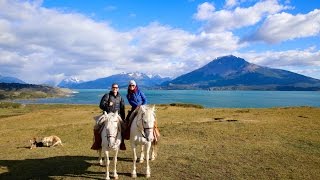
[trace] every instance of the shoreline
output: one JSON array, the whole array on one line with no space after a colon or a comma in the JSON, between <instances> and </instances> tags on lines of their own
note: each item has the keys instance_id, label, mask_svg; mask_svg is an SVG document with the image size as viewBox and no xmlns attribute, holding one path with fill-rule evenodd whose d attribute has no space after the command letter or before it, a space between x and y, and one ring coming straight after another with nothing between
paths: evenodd
<instances>
[{"instance_id":1,"label":"shoreline","mask_svg":"<svg viewBox=\"0 0 320 180\"><path fill-rule=\"evenodd\" d=\"M316 92L276 92L236 91L238 92L230 91L209 92L185 90L183 91L146 91L144 92L148 99L148 104L194 104L208 108L253 108L284 107L288 107L295 106L293 107L305 106L320 107L320 94ZM105 91L89 90L91 91L79 91L79 93L72 94L68 97L41 98L41 99L36 98L31 100L27 99L16 99L12 101L27 104L52 104L50 103L59 104L98 104ZM125 91L120 93L125 96ZM126 97L124 102L128 104Z\"/></svg>"},{"instance_id":2,"label":"shoreline","mask_svg":"<svg viewBox=\"0 0 320 180\"><path fill-rule=\"evenodd\" d=\"M151 106L155 105L156 109L158 107L175 107L186 108L205 109L215 109L219 110L224 109L228 109L232 110L237 109L280 109L299 108L311 108L320 109L320 107L314 106L284 106L264 107L205 107L201 105L197 104L174 103L173 103L169 103L171 104L146 104ZM99 110L99 104L79 104L73 103L75 104L67 103L23 103L11 101L0 101L0 109L2 104L7 104L7 106L11 106L10 104L12 104L12 106L23 106L24 107L29 105L44 106L84 106L97 107ZM125 110L130 109L130 105L125 105Z\"/></svg>"}]
</instances>

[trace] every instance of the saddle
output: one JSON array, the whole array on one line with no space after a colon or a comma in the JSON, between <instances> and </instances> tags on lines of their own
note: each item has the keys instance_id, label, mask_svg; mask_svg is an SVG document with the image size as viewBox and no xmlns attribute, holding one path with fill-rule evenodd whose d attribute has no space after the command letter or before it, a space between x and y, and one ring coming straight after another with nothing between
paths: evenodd
<instances>
[{"instance_id":1,"label":"saddle","mask_svg":"<svg viewBox=\"0 0 320 180\"><path fill-rule=\"evenodd\" d=\"M128 115L124 123L124 127L123 131L124 129L123 137L125 140L129 140L130 138L130 128L133 120L136 116L138 114L138 110L137 109L138 109L138 108L133 111L128 111Z\"/></svg>"}]
</instances>

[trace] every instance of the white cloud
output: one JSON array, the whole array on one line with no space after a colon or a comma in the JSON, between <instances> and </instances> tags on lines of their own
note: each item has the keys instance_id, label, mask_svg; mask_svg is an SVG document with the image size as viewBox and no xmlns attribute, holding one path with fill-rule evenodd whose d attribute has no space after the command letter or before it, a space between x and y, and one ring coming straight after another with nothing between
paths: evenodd
<instances>
[{"instance_id":1,"label":"white cloud","mask_svg":"<svg viewBox=\"0 0 320 180\"><path fill-rule=\"evenodd\" d=\"M233 10L222 10L216 11L213 5L207 2L204 3L198 6L198 12L194 15L195 19L206 22L204 27L204 31L209 32L216 32L228 30L232 30L248 26L254 25L260 21L265 17L269 15L274 14L282 10L288 8L281 5L275 0L269 0L267 1L262 1L257 3L250 7L242 8L238 7Z\"/></svg>"},{"instance_id":2,"label":"white cloud","mask_svg":"<svg viewBox=\"0 0 320 180\"><path fill-rule=\"evenodd\" d=\"M283 69L298 73L301 73L308 76L315 78L320 79L320 51L315 49L313 47L303 50L298 50L276 51L269 51L261 53L252 52L250 53L242 53L238 55L244 58L250 62L256 64L273 68L279 69Z\"/></svg>"},{"instance_id":3,"label":"white cloud","mask_svg":"<svg viewBox=\"0 0 320 180\"><path fill-rule=\"evenodd\" d=\"M241 48L250 44L239 44L240 37L231 32L232 29L252 25L269 15L279 11L285 8L274 1L263 1L247 8L236 8L231 11L222 10L217 12L213 4L205 3L199 6L195 17L199 20L207 22L206 30L198 33L191 33L184 30L160 24L156 22L124 32L118 31L105 22L98 22L81 14L45 8L41 6L41 1L0 0L0 69L1 75L12 75L30 83L58 82L65 78L73 76L85 80L92 80L108 76L116 73L137 71L149 74L157 74L174 77L196 69L208 63L216 57L235 53ZM314 49L309 51L297 52L297 57L300 52L299 58L303 59L302 54L310 59L311 64L292 63L289 57L284 57L287 53L293 56L293 52L284 52L280 58L288 59L281 64L275 64L281 67L288 65L292 67L300 66L304 67L313 65L317 62L311 57L318 58ZM276 60L276 53L280 56L280 52L261 54L254 53L245 55L263 63L269 64L266 57L270 57ZM217 27L218 31L213 30L212 27ZM298 57L294 62L300 62Z\"/></svg>"},{"instance_id":4,"label":"white cloud","mask_svg":"<svg viewBox=\"0 0 320 180\"><path fill-rule=\"evenodd\" d=\"M316 9L306 14L300 14L294 15L283 12L278 14L270 15L266 20L258 30L258 31L246 39L248 41L264 41L270 43L278 43L283 41L312 36L316 36L320 34L320 9Z\"/></svg>"},{"instance_id":5,"label":"white cloud","mask_svg":"<svg viewBox=\"0 0 320 180\"><path fill-rule=\"evenodd\" d=\"M19 77L29 82L36 83L46 82L46 78L50 77L54 78L57 74L74 74L79 75L85 70L99 66L105 68L116 63L125 62L123 50L128 48L130 37L128 34L115 31L112 27L102 22L96 22L80 14L68 13L42 8L40 3L35 1L21 3L21 1L1 1L0 10L0 54L15 54L10 56L5 56L10 59L4 62L4 58L0 58L0 64L4 64L1 68L2 73L7 61L18 63L21 68L19 71ZM16 69L11 69L5 71L10 74L17 74ZM97 78L96 74L88 74L86 78ZM107 74L111 74L104 71Z\"/></svg>"},{"instance_id":6,"label":"white cloud","mask_svg":"<svg viewBox=\"0 0 320 180\"><path fill-rule=\"evenodd\" d=\"M211 18L215 9L214 5L210 3L206 2L202 4L201 3L198 7L198 10L196 14L194 16L196 19L201 20L207 20Z\"/></svg>"},{"instance_id":7,"label":"white cloud","mask_svg":"<svg viewBox=\"0 0 320 180\"><path fill-rule=\"evenodd\" d=\"M231 32L210 34L210 33L191 34L180 29L175 29L168 26L164 26L157 23L151 23L150 25L137 28L130 32L134 38L132 40L132 50L130 56L135 64L139 71L143 70L147 67L155 67L150 69L148 73L154 72L166 76L176 76L189 71L193 70L198 67L211 60L218 55L224 54L239 48L238 42L238 38L234 36Z\"/></svg>"},{"instance_id":8,"label":"white cloud","mask_svg":"<svg viewBox=\"0 0 320 180\"><path fill-rule=\"evenodd\" d=\"M57 83L64 78L71 76L75 76L85 80L91 80L111 75L116 73L138 71L150 74L160 74L163 76L176 76L191 70L202 65L211 59L226 52L238 49L238 38L231 33L220 33L212 34L208 33L192 34L183 30L165 26L155 22L143 27L139 27L127 32L119 32L106 23L102 22L97 22L83 15L75 13L68 13L56 10L43 8L41 4L23 3L17 3L20 1L2 1L1 11L0 28L0 54L6 54L6 58L0 58L0 69L2 73L13 75L26 81L32 83L53 82Z\"/></svg>"},{"instance_id":9,"label":"white cloud","mask_svg":"<svg viewBox=\"0 0 320 180\"><path fill-rule=\"evenodd\" d=\"M226 0L225 5L226 8L231 8L239 4L238 0Z\"/></svg>"}]
</instances>

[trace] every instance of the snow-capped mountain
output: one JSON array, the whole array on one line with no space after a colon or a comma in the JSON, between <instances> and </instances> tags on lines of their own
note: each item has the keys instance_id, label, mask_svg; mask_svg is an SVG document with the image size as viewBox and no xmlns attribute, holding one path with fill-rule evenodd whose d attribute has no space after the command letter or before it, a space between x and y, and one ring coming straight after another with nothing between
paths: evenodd
<instances>
[{"instance_id":1,"label":"snow-capped mountain","mask_svg":"<svg viewBox=\"0 0 320 180\"><path fill-rule=\"evenodd\" d=\"M78 89L109 89L113 82L114 83L118 83L120 87L125 88L128 86L128 82L132 79L136 81L139 87L152 88L157 86L161 84L166 81L171 80L171 79L167 77L165 78L160 77L162 76L156 75L147 75L143 73L136 72L133 72L129 73L122 73L109 76L104 78L100 78L92 81L80 82L71 81L73 82L71 83L66 83L62 82L57 86L62 87Z\"/></svg>"},{"instance_id":2,"label":"snow-capped mountain","mask_svg":"<svg viewBox=\"0 0 320 180\"><path fill-rule=\"evenodd\" d=\"M76 85L83 82L84 81L80 80L76 77L69 77L71 78L67 78L61 81L57 86L60 87L67 87L65 88Z\"/></svg>"}]
</instances>

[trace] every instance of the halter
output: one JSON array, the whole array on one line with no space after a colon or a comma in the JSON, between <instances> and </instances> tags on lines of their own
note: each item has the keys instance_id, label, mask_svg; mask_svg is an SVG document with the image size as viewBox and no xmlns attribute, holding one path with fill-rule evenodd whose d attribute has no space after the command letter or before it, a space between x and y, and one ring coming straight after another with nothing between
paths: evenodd
<instances>
[{"instance_id":1,"label":"halter","mask_svg":"<svg viewBox=\"0 0 320 180\"><path fill-rule=\"evenodd\" d=\"M116 139L118 137L119 131L119 127L117 126L117 129L116 133L114 134L110 134L107 128L107 126L105 126L106 130L106 136L105 136L107 139L108 143L110 143L110 138L113 137ZM110 119L110 116L107 121L106 121L107 123ZM119 122L117 122L117 124L118 126L119 124Z\"/></svg>"},{"instance_id":2,"label":"halter","mask_svg":"<svg viewBox=\"0 0 320 180\"><path fill-rule=\"evenodd\" d=\"M144 132L147 130L153 129L153 127L145 127L143 121L144 117L143 119L144 115L144 112L141 116L141 118L136 121L137 128L138 126L139 128L138 121L141 121L142 126L143 130L140 130L140 132L143 138L147 139L147 137L146 137Z\"/></svg>"}]
</instances>

